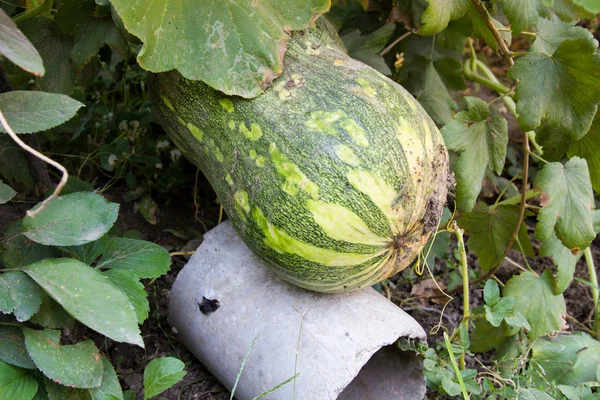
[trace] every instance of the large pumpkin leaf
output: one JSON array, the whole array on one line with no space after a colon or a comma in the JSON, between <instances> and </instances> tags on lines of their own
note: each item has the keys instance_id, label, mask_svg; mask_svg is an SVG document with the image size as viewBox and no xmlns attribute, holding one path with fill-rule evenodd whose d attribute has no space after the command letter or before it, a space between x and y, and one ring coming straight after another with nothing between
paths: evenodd
<instances>
[{"instance_id":1,"label":"large pumpkin leaf","mask_svg":"<svg viewBox=\"0 0 600 400\"><path fill-rule=\"evenodd\" d=\"M560 330L562 325L562 317L566 312L566 308L564 299L562 295L555 295L553 288L553 279L551 271L548 268L541 276L537 276L530 272L526 271L509 279L503 290L503 296L508 297L513 297L515 301L514 309L524 315L531 327L528 333L532 340L552 332Z\"/></svg>"},{"instance_id":2,"label":"large pumpkin leaf","mask_svg":"<svg viewBox=\"0 0 600 400\"><path fill-rule=\"evenodd\" d=\"M15 64L27 71L35 75L40 76L44 75L44 68L41 56L32 44L17 27L10 17L0 8L0 53Z\"/></svg>"},{"instance_id":3,"label":"large pumpkin leaf","mask_svg":"<svg viewBox=\"0 0 600 400\"><path fill-rule=\"evenodd\" d=\"M153 72L162 72L177 68L186 78L203 81L225 93L249 98L258 96L282 70L282 63L290 30L303 29L318 16L329 9L331 0L282 0L238 1L206 0L200 4L192 0L111 0L112 4L121 18L127 30L142 40L143 46L138 56L138 61L143 68Z\"/></svg>"},{"instance_id":4,"label":"large pumpkin leaf","mask_svg":"<svg viewBox=\"0 0 600 400\"><path fill-rule=\"evenodd\" d=\"M37 380L31 375L30 371L9 365L1 361L0 362L0 399L10 399L29 400L34 397L38 389Z\"/></svg>"},{"instance_id":5,"label":"large pumpkin leaf","mask_svg":"<svg viewBox=\"0 0 600 400\"><path fill-rule=\"evenodd\" d=\"M143 341L140 335L135 313L126 295L113 285L104 274L76 260L64 258L62 259L48 259L27 266L22 269L32 278L56 301L70 314L82 323L112 339L118 341L136 344L143 347Z\"/></svg>"},{"instance_id":6,"label":"large pumpkin leaf","mask_svg":"<svg viewBox=\"0 0 600 400\"><path fill-rule=\"evenodd\" d=\"M453 120L442 128L441 132L448 149L457 151L461 153L454 168L457 180L457 203L460 210L466 212L472 209L482 188L482 182L487 166L500 176L504 167L508 137L508 125L506 119L502 117L489 118L489 107L485 101L475 97L465 97L468 104L468 111L462 111L456 114Z\"/></svg>"},{"instance_id":7,"label":"large pumpkin leaf","mask_svg":"<svg viewBox=\"0 0 600 400\"><path fill-rule=\"evenodd\" d=\"M161 246L147 241L125 238L110 238L105 247L101 258L97 266L98 269L111 269L122 270L141 278L152 278L160 276L168 271L171 263L169 253Z\"/></svg>"},{"instance_id":8,"label":"large pumpkin leaf","mask_svg":"<svg viewBox=\"0 0 600 400\"><path fill-rule=\"evenodd\" d=\"M516 90L518 121L521 128L525 131L535 130L544 119L552 126L560 128L577 140L583 137L589 130L600 100L600 55L595 53L598 47L596 40L580 38L562 42L551 55L544 53L532 53L517 59L509 71L509 76L514 79L519 79Z\"/></svg>"},{"instance_id":9,"label":"large pumpkin leaf","mask_svg":"<svg viewBox=\"0 0 600 400\"><path fill-rule=\"evenodd\" d=\"M90 339L73 345L60 346L60 331L54 330L34 330L23 326L23 331L25 338L25 343L30 356L36 365L46 376L67 386L82 388L100 387L102 379L103 367L99 351Z\"/></svg>"},{"instance_id":10,"label":"large pumpkin leaf","mask_svg":"<svg viewBox=\"0 0 600 400\"><path fill-rule=\"evenodd\" d=\"M534 23L537 22L540 16L550 16L549 9L543 4L543 0L529 0L525 1L519 0L503 0L502 3L503 10L510 21L512 30L517 33L522 31Z\"/></svg>"},{"instance_id":11,"label":"large pumpkin leaf","mask_svg":"<svg viewBox=\"0 0 600 400\"><path fill-rule=\"evenodd\" d=\"M0 108L12 130L17 134L38 132L50 129L67 121L75 115L78 109L85 105L68 96L54 93L47 93L35 91L13 91L0 94ZM0 132L6 132L4 128L0 125Z\"/></svg>"},{"instance_id":12,"label":"large pumpkin leaf","mask_svg":"<svg viewBox=\"0 0 600 400\"><path fill-rule=\"evenodd\" d=\"M542 208L538 214L538 222L536 228L535 235L538 240L546 241L554 231L560 240L567 248L576 251L587 248L596 235L593 226L593 218L594 202L593 193L586 161L577 157L572 157L564 166L560 163L556 162L546 164L535 177L534 187L541 192L541 202Z\"/></svg>"},{"instance_id":13,"label":"large pumpkin leaf","mask_svg":"<svg viewBox=\"0 0 600 400\"><path fill-rule=\"evenodd\" d=\"M89 192L82 193L78 192L61 196L50 201L39 213L32 217L28 216L24 218L22 226L23 233L30 239L41 244L57 246L71 246L84 244L99 239L110 229L116 220L118 213L118 204L110 203L101 195ZM39 208L39 203L33 210Z\"/></svg>"},{"instance_id":14,"label":"large pumpkin leaf","mask_svg":"<svg viewBox=\"0 0 600 400\"><path fill-rule=\"evenodd\" d=\"M536 22L537 34L536 38L530 49L531 51L540 53L544 52L552 54L561 43L566 40L578 38L589 39L593 39L591 32L586 29L572 23L556 21L541 18Z\"/></svg>"}]
</instances>

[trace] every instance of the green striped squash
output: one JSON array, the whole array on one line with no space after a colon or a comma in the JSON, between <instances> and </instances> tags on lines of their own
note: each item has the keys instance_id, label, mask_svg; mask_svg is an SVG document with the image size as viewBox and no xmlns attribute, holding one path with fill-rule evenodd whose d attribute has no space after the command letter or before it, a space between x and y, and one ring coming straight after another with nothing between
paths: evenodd
<instances>
[{"instance_id":1,"label":"green striped squash","mask_svg":"<svg viewBox=\"0 0 600 400\"><path fill-rule=\"evenodd\" d=\"M284 60L285 71L265 93L254 99L229 97L201 82L188 80L175 71L151 75L150 85L156 112L161 123L184 154L201 169L212 185L241 238L255 253L268 262L280 277L301 287L322 292L343 292L372 285L407 267L416 257L436 229L447 194L448 156L438 129L420 105L407 91L372 68L348 56L335 31L322 19L305 31L292 33Z\"/></svg>"}]
</instances>

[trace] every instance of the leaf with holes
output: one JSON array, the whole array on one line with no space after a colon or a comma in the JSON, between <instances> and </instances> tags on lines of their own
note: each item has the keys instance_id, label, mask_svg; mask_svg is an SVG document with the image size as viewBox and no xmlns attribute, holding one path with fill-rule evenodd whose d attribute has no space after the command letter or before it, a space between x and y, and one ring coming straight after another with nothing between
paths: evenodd
<instances>
[{"instance_id":1,"label":"leaf with holes","mask_svg":"<svg viewBox=\"0 0 600 400\"><path fill-rule=\"evenodd\" d=\"M12 130L18 134L39 132L47 130L62 124L72 118L76 113L78 109L85 105L68 96L60 94L34 91L12 91L0 94L0 108ZM6 132L4 128L0 125L0 132Z\"/></svg>"},{"instance_id":2,"label":"leaf with holes","mask_svg":"<svg viewBox=\"0 0 600 400\"><path fill-rule=\"evenodd\" d=\"M144 400L158 395L174 385L182 379L186 375L186 371L184 370L185 364L178 359L171 357L167 357L163 358L155 358L148 364L144 372Z\"/></svg>"},{"instance_id":3,"label":"leaf with holes","mask_svg":"<svg viewBox=\"0 0 600 400\"><path fill-rule=\"evenodd\" d=\"M541 192L541 209L537 215L538 222L536 227L535 236L537 240L546 241L555 231L558 238L566 247L575 252L587 248L596 235L593 228L593 219L594 201L588 168L585 160L574 156L564 166L560 163L555 162L546 164L536 176L534 183L535 189Z\"/></svg>"},{"instance_id":4,"label":"leaf with holes","mask_svg":"<svg viewBox=\"0 0 600 400\"><path fill-rule=\"evenodd\" d=\"M508 142L508 125L506 119L502 117L495 117L489 118L489 107L485 101L475 97L464 97L468 105L468 110L457 113L452 121L443 127L441 131L448 149L460 152L460 156L454 167L457 180L457 203L459 210L466 212L472 209L482 188L482 182L485 172L488 167L499 175L503 172Z\"/></svg>"},{"instance_id":5,"label":"leaf with holes","mask_svg":"<svg viewBox=\"0 0 600 400\"><path fill-rule=\"evenodd\" d=\"M105 198L98 194L90 192L78 192L54 198L35 216L28 216L23 219L22 232L30 239L41 244L57 246L71 246L84 244L99 239L112 227L117 218L119 205L114 203L109 203ZM36 210L41 206L39 204L32 210Z\"/></svg>"},{"instance_id":6,"label":"leaf with holes","mask_svg":"<svg viewBox=\"0 0 600 400\"><path fill-rule=\"evenodd\" d=\"M599 44L593 40L580 38L561 42L552 55L545 53L532 53L517 59L509 71L509 77L519 80L516 90L518 121L521 128L525 131L535 130L544 119L549 124L563 130L575 139L580 139L588 132L600 101L600 55L596 53Z\"/></svg>"},{"instance_id":7,"label":"leaf with holes","mask_svg":"<svg viewBox=\"0 0 600 400\"><path fill-rule=\"evenodd\" d=\"M56 301L72 316L90 328L116 341L131 343L143 347L143 343L137 323L136 315L126 295L113 285L109 278L100 272L76 260L64 258L62 259L48 259L27 266L22 269L33 279Z\"/></svg>"},{"instance_id":8,"label":"leaf with holes","mask_svg":"<svg viewBox=\"0 0 600 400\"><path fill-rule=\"evenodd\" d=\"M321 14L329 9L331 0L265 0L258 2L233 2L218 0L205 0L201 7L193 0L156 2L151 0L111 0L112 4L121 18L127 30L139 38L144 44L138 56L138 62L144 69L154 72L160 72L176 69L184 76L193 80L201 80L213 87L228 94L251 98L259 95L283 69L283 59L290 30L304 29Z\"/></svg>"},{"instance_id":9,"label":"leaf with holes","mask_svg":"<svg viewBox=\"0 0 600 400\"><path fill-rule=\"evenodd\" d=\"M38 368L49 378L59 382L63 385L84 388L99 387L102 381L103 367L100 354L93 342L89 340L72 345L60 345L60 330L34 330L23 326L23 331L25 338L25 343L30 356Z\"/></svg>"},{"instance_id":10,"label":"leaf with holes","mask_svg":"<svg viewBox=\"0 0 600 400\"><path fill-rule=\"evenodd\" d=\"M523 272L510 278L503 290L503 296L508 297L513 297L515 301L514 309L522 314L527 320L532 329L528 333L531 340L538 338L552 332L561 330L562 324L562 317L566 312L566 308L564 299L562 295L555 295L553 288L553 279L551 271L548 268L540 277L528 271Z\"/></svg>"},{"instance_id":11,"label":"leaf with holes","mask_svg":"<svg viewBox=\"0 0 600 400\"><path fill-rule=\"evenodd\" d=\"M0 54L4 55L9 60L23 69L35 75L40 76L44 75L45 71L42 59L33 45L21 31L17 27L11 18L0 8Z\"/></svg>"}]
</instances>

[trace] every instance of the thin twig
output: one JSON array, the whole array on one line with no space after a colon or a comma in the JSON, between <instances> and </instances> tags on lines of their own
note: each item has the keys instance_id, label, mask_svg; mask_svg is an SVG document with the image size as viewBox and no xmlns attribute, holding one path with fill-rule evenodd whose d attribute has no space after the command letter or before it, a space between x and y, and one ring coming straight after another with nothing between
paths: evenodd
<instances>
[{"instance_id":1,"label":"thin twig","mask_svg":"<svg viewBox=\"0 0 600 400\"><path fill-rule=\"evenodd\" d=\"M412 34L412 31L408 31L396 39L389 45L382 50L382 51L378 54L382 56L390 52L392 48L398 44L401 41L407 37Z\"/></svg>"},{"instance_id":2,"label":"thin twig","mask_svg":"<svg viewBox=\"0 0 600 400\"><path fill-rule=\"evenodd\" d=\"M510 66L514 65L514 61L511 56L509 48L507 44L502 37L499 32L494 25L491 19L487 10L481 1L482 0L470 0L494 37L498 45L499 53L506 59Z\"/></svg>"},{"instance_id":3,"label":"thin twig","mask_svg":"<svg viewBox=\"0 0 600 400\"><path fill-rule=\"evenodd\" d=\"M47 203L58 196L65 185L66 185L69 175L65 167L59 163L47 157L24 143L12 129L7 122L2 112L0 110L0 122L6 132L21 148L38 158L53 166L62 172L62 178L52 194L42 202L40 206L34 211L30 210L26 211L28 216L33 217L45 207Z\"/></svg>"}]
</instances>

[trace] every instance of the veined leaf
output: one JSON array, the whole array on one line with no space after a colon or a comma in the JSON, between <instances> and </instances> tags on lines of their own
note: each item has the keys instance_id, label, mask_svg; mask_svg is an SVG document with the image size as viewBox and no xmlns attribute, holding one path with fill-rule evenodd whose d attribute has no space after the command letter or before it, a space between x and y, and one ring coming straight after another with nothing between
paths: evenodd
<instances>
[{"instance_id":1,"label":"veined leaf","mask_svg":"<svg viewBox=\"0 0 600 400\"><path fill-rule=\"evenodd\" d=\"M42 59L33 45L17 27L10 17L0 8L0 53L15 64L25 70L35 75L40 76L44 75L45 71Z\"/></svg>"},{"instance_id":2,"label":"veined leaf","mask_svg":"<svg viewBox=\"0 0 600 400\"><path fill-rule=\"evenodd\" d=\"M123 400L123 394L118 377L111 363L106 357L102 356L103 373L102 378L102 382L101 387L89 389L92 399L93 400Z\"/></svg>"},{"instance_id":3,"label":"veined leaf","mask_svg":"<svg viewBox=\"0 0 600 400\"><path fill-rule=\"evenodd\" d=\"M0 274L0 287L3 288L0 295L2 306L6 302L12 306L12 308L1 310L5 312L12 312L18 321L24 321L29 320L32 315L37 311L41 303L41 291L39 287L34 281L21 271L10 271ZM8 300L5 296L8 295Z\"/></svg>"},{"instance_id":4,"label":"veined leaf","mask_svg":"<svg viewBox=\"0 0 600 400\"><path fill-rule=\"evenodd\" d=\"M178 359L171 357L166 357L164 358L155 358L148 364L144 372L144 400L158 395L174 385L178 382L188 373L184 370L185 364Z\"/></svg>"},{"instance_id":5,"label":"veined leaf","mask_svg":"<svg viewBox=\"0 0 600 400\"><path fill-rule=\"evenodd\" d=\"M318 16L329 9L331 0L307 0L300 2L293 0L265 0L258 2L233 2L218 0L206 0L200 6L192 0L177 1L169 0L158 2L150 0L111 0L112 4L122 19L126 29L141 39L144 44L138 56L138 62L144 68L153 72L161 72L176 69L189 79L204 81L211 86L228 94L251 98L260 94L282 70L282 62L290 30L303 29Z\"/></svg>"},{"instance_id":6,"label":"veined leaf","mask_svg":"<svg viewBox=\"0 0 600 400\"><path fill-rule=\"evenodd\" d=\"M148 317L149 313L149 304L147 298L147 293L142 283L140 282L138 277L129 271L116 269L112 269L102 272L122 291L126 294L136 314L138 324L142 324Z\"/></svg>"},{"instance_id":7,"label":"veined leaf","mask_svg":"<svg viewBox=\"0 0 600 400\"><path fill-rule=\"evenodd\" d=\"M62 248L60 249L74 258L86 264L90 265L101 255L104 250L109 239L108 234L106 234L98 239L92 242L77 246L60 247Z\"/></svg>"},{"instance_id":8,"label":"veined leaf","mask_svg":"<svg viewBox=\"0 0 600 400\"><path fill-rule=\"evenodd\" d=\"M341 37L348 51L348 54L353 58L361 61L369 65L386 75L391 75L391 71L383 58L379 53L384 47L395 29L395 24L390 23L385 25L376 31L367 35L361 35L360 30L355 30Z\"/></svg>"},{"instance_id":9,"label":"veined leaf","mask_svg":"<svg viewBox=\"0 0 600 400\"><path fill-rule=\"evenodd\" d=\"M22 269L32 278L55 300L70 314L85 325L114 340L144 346L136 321L136 315L125 294L113 285L104 274L76 260L64 258L62 259L48 259L27 266Z\"/></svg>"},{"instance_id":10,"label":"veined leaf","mask_svg":"<svg viewBox=\"0 0 600 400\"><path fill-rule=\"evenodd\" d=\"M21 328L13 326L0 326L0 360L9 364L19 367L29 369L36 369L35 365L29 356L25 346L23 333Z\"/></svg>"},{"instance_id":11,"label":"veined leaf","mask_svg":"<svg viewBox=\"0 0 600 400\"><path fill-rule=\"evenodd\" d=\"M44 379L44 383L46 391L48 396L48 400L97 400L92 398L92 397L89 389L80 389L64 386L54 382L48 379Z\"/></svg>"},{"instance_id":12,"label":"veined leaf","mask_svg":"<svg viewBox=\"0 0 600 400\"><path fill-rule=\"evenodd\" d=\"M586 29L575 25L575 23L548 20L548 19L541 18L534 24L536 25L537 35L535 40L531 46L530 51L540 53L544 52L550 54L554 53L558 46L564 41L579 38L593 40L593 35Z\"/></svg>"},{"instance_id":13,"label":"veined leaf","mask_svg":"<svg viewBox=\"0 0 600 400\"><path fill-rule=\"evenodd\" d=\"M171 260L168 252L161 246L147 241L124 238L110 238L107 243L101 258L97 266L98 269L114 269L126 271L140 278L152 278L160 276L167 272L171 264Z\"/></svg>"},{"instance_id":14,"label":"veined leaf","mask_svg":"<svg viewBox=\"0 0 600 400\"><path fill-rule=\"evenodd\" d=\"M470 0L426 0L430 4L421 17L421 22L423 25L418 32L419 35L429 36L440 32L445 29L450 21L461 17L467 12L470 6Z\"/></svg>"},{"instance_id":15,"label":"veined leaf","mask_svg":"<svg viewBox=\"0 0 600 400\"><path fill-rule=\"evenodd\" d=\"M34 330L23 326L23 331L25 338L25 343L30 356L38 368L49 378L59 382L64 385L82 388L99 387L102 381L103 368L100 354L93 342L89 340L72 345L60 346L60 331L54 330Z\"/></svg>"},{"instance_id":16,"label":"veined leaf","mask_svg":"<svg viewBox=\"0 0 600 400\"><path fill-rule=\"evenodd\" d=\"M7 203L9 201L16 195L16 191L6 184L4 183L0 180L0 205L3 204Z\"/></svg>"},{"instance_id":17,"label":"veined leaf","mask_svg":"<svg viewBox=\"0 0 600 400\"><path fill-rule=\"evenodd\" d=\"M34 397L38 389L38 385L36 379L32 376L30 371L9 365L1 361L0 362L0 399L7 399L30 400Z\"/></svg>"},{"instance_id":18,"label":"veined leaf","mask_svg":"<svg viewBox=\"0 0 600 400\"><path fill-rule=\"evenodd\" d=\"M63 307L54 300L46 293L42 291L42 302L37 312L31 317L29 321L40 325L46 328L57 329L71 327L74 325L74 318L66 312Z\"/></svg>"},{"instance_id":19,"label":"veined leaf","mask_svg":"<svg viewBox=\"0 0 600 400\"><path fill-rule=\"evenodd\" d=\"M550 16L550 10L543 4L543 0L530 0L526 1L516 0L502 0L502 7L504 12L510 21L512 30L513 32L518 33L522 31L536 22L537 22L540 17L546 16Z\"/></svg>"},{"instance_id":20,"label":"veined leaf","mask_svg":"<svg viewBox=\"0 0 600 400\"><path fill-rule=\"evenodd\" d=\"M454 169L457 177L457 201L458 207L462 212L470 211L473 207L481 190L483 177L488 166L500 176L504 166L508 141L508 125L506 119L499 117L489 118L489 108L486 102L476 97L465 97L468 104L468 111L462 111L456 114L451 122L444 126L441 131L448 149L461 152Z\"/></svg>"},{"instance_id":21,"label":"veined leaf","mask_svg":"<svg viewBox=\"0 0 600 400\"><path fill-rule=\"evenodd\" d=\"M587 161L592 186L596 193L600 193L600 118L597 114L588 134L579 140L570 142L567 151L567 155L571 158L576 156L583 158Z\"/></svg>"},{"instance_id":22,"label":"veined leaf","mask_svg":"<svg viewBox=\"0 0 600 400\"><path fill-rule=\"evenodd\" d=\"M525 131L535 130L545 119L551 126L560 128L576 139L583 137L589 130L600 100L600 55L596 53L598 45L594 40L580 38L561 42L552 55L537 53L532 53L517 59L509 71L509 76L514 79L519 79L516 90L518 121L521 128Z\"/></svg>"},{"instance_id":23,"label":"veined leaf","mask_svg":"<svg viewBox=\"0 0 600 400\"><path fill-rule=\"evenodd\" d=\"M596 235L593 228L593 218L594 202L593 193L586 161L577 157L573 157L564 165L555 162L546 164L535 177L534 187L541 192L541 204L543 208L539 212L535 235L538 240L546 241L554 231L560 240L567 248L576 252L589 246Z\"/></svg>"},{"instance_id":24,"label":"veined leaf","mask_svg":"<svg viewBox=\"0 0 600 400\"><path fill-rule=\"evenodd\" d=\"M576 265L577 262L581 256L581 252L577 255L572 254L570 250L563 245L554 232L553 232L550 237L543 242L540 248L539 255L552 257L554 263L558 269L557 275L554 281L554 294L562 294L568 287L573 279Z\"/></svg>"}]
</instances>

